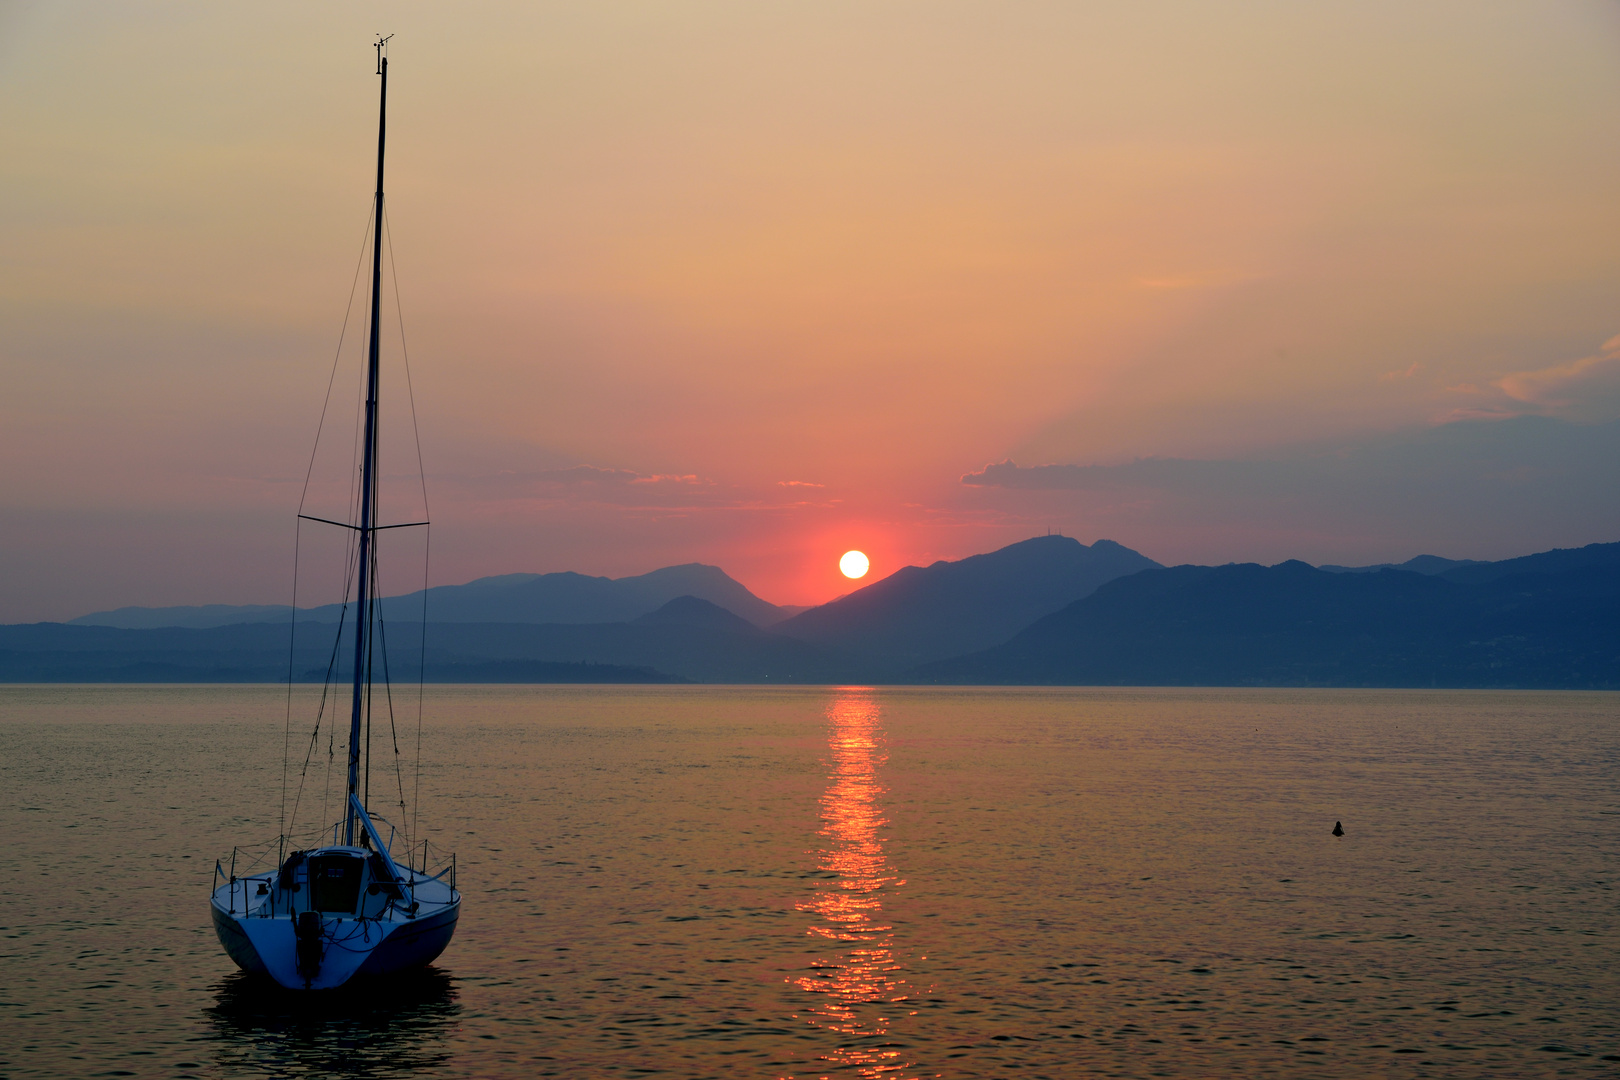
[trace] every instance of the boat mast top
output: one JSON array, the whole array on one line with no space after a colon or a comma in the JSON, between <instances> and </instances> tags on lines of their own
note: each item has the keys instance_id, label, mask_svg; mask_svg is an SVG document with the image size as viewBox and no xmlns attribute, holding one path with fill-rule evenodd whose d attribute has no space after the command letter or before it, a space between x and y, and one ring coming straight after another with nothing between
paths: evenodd
<instances>
[{"instance_id":1,"label":"boat mast top","mask_svg":"<svg viewBox=\"0 0 1620 1080\"><path fill-rule=\"evenodd\" d=\"M375 42L380 90L376 185L373 215L373 254L371 284L370 323L364 420L364 451L361 481L361 498L357 571L357 602L352 706L347 781L348 795L359 795L363 713L368 709L374 597L372 587L377 478L379 358L382 237L383 229L387 78L387 44L391 34ZM352 798L346 804L344 843L351 846L356 842L357 816Z\"/></svg>"}]
</instances>

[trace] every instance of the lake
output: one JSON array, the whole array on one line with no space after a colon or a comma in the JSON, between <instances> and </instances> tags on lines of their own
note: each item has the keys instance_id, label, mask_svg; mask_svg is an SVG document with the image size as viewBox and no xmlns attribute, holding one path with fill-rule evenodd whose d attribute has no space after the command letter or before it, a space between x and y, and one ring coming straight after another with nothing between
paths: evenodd
<instances>
[{"instance_id":1,"label":"lake","mask_svg":"<svg viewBox=\"0 0 1620 1080\"><path fill-rule=\"evenodd\" d=\"M384 719L374 722L373 805L419 790L423 835L456 853L465 906L456 940L429 972L348 993L289 995L237 973L215 940L206 909L215 859L275 839L281 806L285 687L0 686L0 874L0 1075L35 1076L356 1077L594 1077L1557 1076L1620 1073L1620 694L1444 691L634 687L427 687L421 777L414 772L416 688L395 697L400 773ZM293 784L313 744L301 808L325 798L327 728L313 738L314 701L299 687L291 727Z\"/></svg>"}]
</instances>

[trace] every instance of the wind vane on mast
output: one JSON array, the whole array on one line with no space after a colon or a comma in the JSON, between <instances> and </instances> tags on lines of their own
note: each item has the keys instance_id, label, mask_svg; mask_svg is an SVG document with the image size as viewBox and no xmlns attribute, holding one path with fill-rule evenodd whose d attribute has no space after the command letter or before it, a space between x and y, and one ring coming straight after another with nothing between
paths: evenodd
<instances>
[{"instance_id":1,"label":"wind vane on mast","mask_svg":"<svg viewBox=\"0 0 1620 1080\"><path fill-rule=\"evenodd\" d=\"M381 35L377 35L378 39L374 44L378 54L378 59L377 74L382 75L382 70L383 62L386 57L386 48L388 41L395 35L391 34L386 36Z\"/></svg>"}]
</instances>

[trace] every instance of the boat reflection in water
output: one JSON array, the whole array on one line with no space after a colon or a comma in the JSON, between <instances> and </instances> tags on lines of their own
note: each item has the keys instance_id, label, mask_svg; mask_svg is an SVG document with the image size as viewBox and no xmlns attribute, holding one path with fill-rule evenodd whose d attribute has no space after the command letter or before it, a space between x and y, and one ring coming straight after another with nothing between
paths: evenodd
<instances>
[{"instance_id":1,"label":"boat reflection in water","mask_svg":"<svg viewBox=\"0 0 1620 1080\"><path fill-rule=\"evenodd\" d=\"M885 854L884 786L879 773L888 758L877 695L865 688L840 689L828 708L829 784L821 799L819 868L834 875L817 883L814 897L796 906L814 915L808 933L826 939L832 952L817 957L810 975L794 980L797 987L814 995L803 1019L840 1037L837 1049L822 1058L831 1065L866 1077L894 1077L909 1067L891 1034L894 1019L915 1014L896 954L893 927L884 919L884 893L901 885Z\"/></svg>"},{"instance_id":2,"label":"boat reflection in water","mask_svg":"<svg viewBox=\"0 0 1620 1080\"><path fill-rule=\"evenodd\" d=\"M362 981L346 988L310 995L287 992L264 977L239 972L220 980L214 1005L206 1010L208 1029L203 1041L212 1045L222 1075L250 1077L379 1077L439 1071L452 1062L448 1041L461 1009L451 977L432 967Z\"/></svg>"}]
</instances>

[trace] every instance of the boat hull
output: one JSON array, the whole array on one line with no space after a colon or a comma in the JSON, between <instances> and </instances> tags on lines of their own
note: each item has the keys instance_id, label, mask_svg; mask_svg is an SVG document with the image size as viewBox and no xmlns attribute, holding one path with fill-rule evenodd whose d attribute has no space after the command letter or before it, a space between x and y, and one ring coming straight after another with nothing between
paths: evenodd
<instances>
[{"instance_id":1,"label":"boat hull","mask_svg":"<svg viewBox=\"0 0 1620 1080\"><path fill-rule=\"evenodd\" d=\"M267 969L249 937L239 924L238 920L224 911L217 903L211 903L212 922L218 938L230 958L244 971L255 974L266 974Z\"/></svg>"},{"instance_id":2,"label":"boat hull","mask_svg":"<svg viewBox=\"0 0 1620 1080\"><path fill-rule=\"evenodd\" d=\"M384 975L423 966L437 958L451 942L459 919L460 895L436 880L418 883L415 894L422 900L414 916L392 905L367 917L318 915L313 965L310 961L311 938L299 936L299 913L307 920L314 912L293 913L275 901L284 894L272 889L273 875L241 879L216 891L210 905L214 930L226 952L243 971L266 975L288 989L333 989L357 975ZM262 880L267 891L262 901L252 892ZM252 894L256 902L250 908L243 902Z\"/></svg>"},{"instance_id":3,"label":"boat hull","mask_svg":"<svg viewBox=\"0 0 1620 1080\"><path fill-rule=\"evenodd\" d=\"M449 944L454 934L459 918L459 901L453 909L397 926L371 954L356 972L362 975L386 974L427 965L439 956Z\"/></svg>"},{"instance_id":4,"label":"boat hull","mask_svg":"<svg viewBox=\"0 0 1620 1080\"><path fill-rule=\"evenodd\" d=\"M218 938L230 958L245 972L267 975L288 989L333 989L358 975L382 975L424 966L436 959L451 942L459 917L459 903L447 910L405 923L359 925L357 920L346 923L347 934L328 946L319 971L309 980L299 971L297 956L298 943L293 919L286 917L269 918L232 916L216 905L212 906L213 923Z\"/></svg>"}]
</instances>

